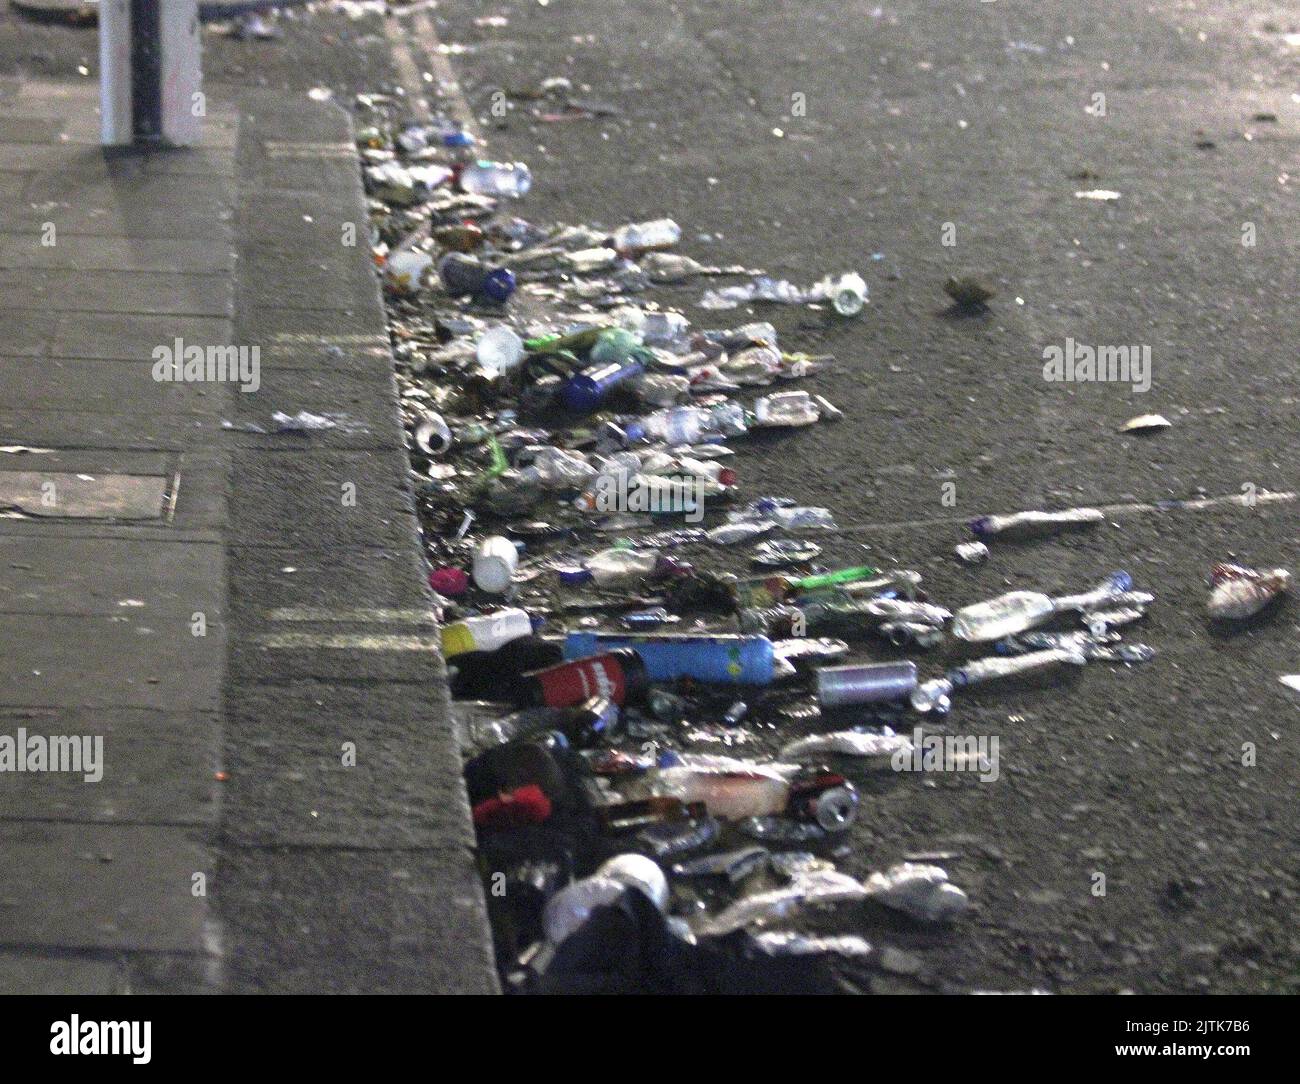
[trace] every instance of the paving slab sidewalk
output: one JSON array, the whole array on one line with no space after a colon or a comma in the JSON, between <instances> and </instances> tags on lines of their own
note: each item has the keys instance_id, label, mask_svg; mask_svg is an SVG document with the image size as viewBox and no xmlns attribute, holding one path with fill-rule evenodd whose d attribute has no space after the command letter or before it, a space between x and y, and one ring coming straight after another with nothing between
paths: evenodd
<instances>
[{"instance_id":1,"label":"paving slab sidewalk","mask_svg":"<svg viewBox=\"0 0 1300 1084\"><path fill-rule=\"evenodd\" d=\"M347 114L328 104L211 87L203 147L142 155L99 149L94 86L3 79L0 105L0 317L7 328L0 355L0 675L0 737L70 735L102 740L102 779L87 783L84 772L0 771L0 991L489 992L496 987L441 659L433 643L381 301L369 264L363 193ZM246 347L256 382L154 380L155 349ZM272 412L345 412L356 423L343 432L274 433Z\"/></svg>"}]
</instances>

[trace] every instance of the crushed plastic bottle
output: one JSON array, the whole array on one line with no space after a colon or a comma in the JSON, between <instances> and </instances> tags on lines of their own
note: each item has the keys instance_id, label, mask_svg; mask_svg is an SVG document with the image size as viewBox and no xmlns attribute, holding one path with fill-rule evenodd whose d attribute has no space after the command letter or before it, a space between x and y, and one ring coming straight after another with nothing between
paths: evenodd
<instances>
[{"instance_id":1,"label":"crushed plastic bottle","mask_svg":"<svg viewBox=\"0 0 1300 1084\"><path fill-rule=\"evenodd\" d=\"M1128 663L1143 663L1155 658L1155 648L1141 644L1122 644L1118 633L1104 631L1097 633L1090 631L1054 632L1038 630L1024 632L997 642L994 649L1000 654L1009 655L1024 654L1032 651L1056 648L1077 651L1089 661L1102 661Z\"/></svg>"},{"instance_id":2,"label":"crushed plastic bottle","mask_svg":"<svg viewBox=\"0 0 1300 1084\"><path fill-rule=\"evenodd\" d=\"M716 545L727 546L749 541L776 528L775 522L741 522L722 524L707 531L707 540Z\"/></svg>"},{"instance_id":3,"label":"crushed plastic bottle","mask_svg":"<svg viewBox=\"0 0 1300 1084\"><path fill-rule=\"evenodd\" d=\"M1002 536L1014 538L1048 534L1065 529L1091 526L1104 521L1106 515L1098 509L1084 508L1075 508L1058 512L1028 511L1005 515L993 515L980 517L968 523L970 530L980 539Z\"/></svg>"},{"instance_id":4,"label":"crushed plastic bottle","mask_svg":"<svg viewBox=\"0 0 1300 1084\"><path fill-rule=\"evenodd\" d=\"M655 249L669 248L678 243L681 237L681 227L669 217L644 222L628 224L617 229L612 236L613 247L620 252L637 253Z\"/></svg>"},{"instance_id":5,"label":"crushed plastic bottle","mask_svg":"<svg viewBox=\"0 0 1300 1084\"><path fill-rule=\"evenodd\" d=\"M597 468L579 453L551 447L537 449L531 462L520 474L527 481L534 481L544 488L560 490L574 488L584 485L598 474Z\"/></svg>"},{"instance_id":6,"label":"crushed plastic bottle","mask_svg":"<svg viewBox=\"0 0 1300 1084\"><path fill-rule=\"evenodd\" d=\"M896 756L911 755L914 745L908 736L895 734L887 728L881 733L854 731L842 731L813 735L792 742L783 747L777 755L782 760L800 762L819 759L829 755L849 756L887 763Z\"/></svg>"},{"instance_id":7,"label":"crushed plastic bottle","mask_svg":"<svg viewBox=\"0 0 1300 1084\"><path fill-rule=\"evenodd\" d=\"M683 342L689 334L690 322L687 318L679 313L668 311L646 313L642 329L643 341L649 345L667 345Z\"/></svg>"},{"instance_id":8,"label":"crushed plastic bottle","mask_svg":"<svg viewBox=\"0 0 1300 1084\"><path fill-rule=\"evenodd\" d=\"M674 876L686 878L709 877L724 877L732 884L740 883L756 872L767 867L770 853L761 846L749 846L696 859L674 865L671 871Z\"/></svg>"},{"instance_id":9,"label":"crushed plastic bottle","mask_svg":"<svg viewBox=\"0 0 1300 1084\"><path fill-rule=\"evenodd\" d=\"M949 882L947 872L938 866L905 862L870 875L865 883L865 889L870 897L883 905L903 912L920 921L934 923L946 922L964 913L969 908L969 900L964 891Z\"/></svg>"},{"instance_id":10,"label":"crushed plastic bottle","mask_svg":"<svg viewBox=\"0 0 1300 1084\"><path fill-rule=\"evenodd\" d=\"M861 900L871 894L863 884L839 871L818 869L800 873L787 885L742 897L714 916L706 917L697 924L696 933L708 936L722 936L747 926L789 919L808 907Z\"/></svg>"},{"instance_id":11,"label":"crushed plastic bottle","mask_svg":"<svg viewBox=\"0 0 1300 1084\"><path fill-rule=\"evenodd\" d=\"M870 942L860 936L850 934L817 936L794 931L764 930L751 935L751 942L761 951L768 955L776 957L793 957L831 955L852 959L867 959L876 956L876 951Z\"/></svg>"},{"instance_id":12,"label":"crushed plastic bottle","mask_svg":"<svg viewBox=\"0 0 1300 1084\"><path fill-rule=\"evenodd\" d=\"M606 586L632 582L645 578L654 571L658 558L654 551L614 547L597 552L587 558L584 564L596 584Z\"/></svg>"},{"instance_id":13,"label":"crushed plastic bottle","mask_svg":"<svg viewBox=\"0 0 1300 1084\"><path fill-rule=\"evenodd\" d=\"M810 289L801 288L786 280L777 280L767 276L758 276L749 283L725 287L721 289L706 291L699 303L700 308L708 310L729 310L756 301L787 304L802 304L819 299L821 295L816 288Z\"/></svg>"},{"instance_id":14,"label":"crushed plastic bottle","mask_svg":"<svg viewBox=\"0 0 1300 1084\"><path fill-rule=\"evenodd\" d=\"M909 698L913 709L922 713L946 714L951 708L951 694L957 689L1001 678L1017 676L1037 670L1063 664L1084 665L1088 659L1080 652L1072 649L1054 648L1011 657L990 656L950 669L943 678L933 679L918 685Z\"/></svg>"}]
</instances>

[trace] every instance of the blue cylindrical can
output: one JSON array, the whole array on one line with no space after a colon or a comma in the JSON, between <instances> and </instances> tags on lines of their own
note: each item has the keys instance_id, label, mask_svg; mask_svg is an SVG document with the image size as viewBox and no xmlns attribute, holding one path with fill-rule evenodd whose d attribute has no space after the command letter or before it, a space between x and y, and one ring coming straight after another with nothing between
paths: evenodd
<instances>
[{"instance_id":1,"label":"blue cylindrical can","mask_svg":"<svg viewBox=\"0 0 1300 1084\"><path fill-rule=\"evenodd\" d=\"M637 360L629 359L624 361L591 367L575 375L560 388L559 397L565 407L577 413L589 413L596 410L610 390L623 381L638 376L644 372L644 366Z\"/></svg>"}]
</instances>

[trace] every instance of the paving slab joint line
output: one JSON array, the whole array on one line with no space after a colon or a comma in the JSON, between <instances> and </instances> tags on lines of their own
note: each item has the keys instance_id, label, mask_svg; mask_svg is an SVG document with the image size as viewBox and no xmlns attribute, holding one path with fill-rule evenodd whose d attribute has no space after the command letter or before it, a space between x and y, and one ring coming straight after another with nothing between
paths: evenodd
<instances>
[{"instance_id":1,"label":"paving slab joint line","mask_svg":"<svg viewBox=\"0 0 1300 1084\"><path fill-rule=\"evenodd\" d=\"M447 885L432 884L433 909L454 909L464 926L457 944L448 944L437 971L453 976L446 991L500 989L493 969L490 930L472 848L459 840L449 840L446 846L376 847L375 854L434 853L456 868ZM250 90L240 94L241 107L256 119L296 117L306 111L333 110L342 113L346 124L349 153L358 181L349 192L319 193L319 198L339 201L338 213L361 222L367 218L352 116L335 103L290 102L262 91ZM258 312L294 312L294 307L264 290L253 300L247 298L247 276L254 268L259 231L257 201L244 202L236 279L237 306L234 323L247 341L259 341ZM411 738L403 759L414 766L428 760L439 741L454 741L454 727L445 706L451 702L440 667L438 677L414 682L387 675L359 682L335 682L375 688L417 686L428 691L421 738ZM350 249L351 258L364 263L368 273L364 288L351 276L339 279L338 288L355 326L387 327L381 292L366 247ZM249 586L258 574L257 563L247 559L256 549L302 550L290 523L283 526L284 536L259 546L230 535L225 540L229 580ZM395 438L388 447L371 454L392 456L403 480L402 505L409 526L406 544L420 554L415 498L409 483L409 462L402 438L395 381L391 404L391 430ZM223 808L223 823L217 830L217 849L225 855L348 852L356 847L285 844L252 845L236 843L224 829L233 822L229 808ZM267 926L250 932L247 922L238 919L246 900L226 903L231 928L244 943L227 945L228 952L254 952L275 946L281 931ZM251 175L257 140L265 135L266 125L242 122L236 160L241 187L258 183ZM237 679L238 667L228 667L225 692L227 719L239 694L264 686L281 687L271 669ZM265 617L252 592L244 591L245 601L233 598L226 617L230 628L253 627ZM388 935L395 940L426 935L425 921L433 928L437 910L394 921ZM323 955L311 956L312 947L300 946L302 966L324 986L340 962ZM312 394L329 396L332 378L343 388L349 368L318 370ZM339 450L321 443L297 452L301 457L328 456ZM391 370L394 364L385 334L366 335L367 344L383 347ZM467 799L460 802L464 824L456 835L472 840ZM412 579L411 602L424 597L423 586ZM377 652L352 646L349 653L358 659ZM393 549L360 542L352 550ZM474 885L474 897L466 909L465 885ZM340 570L346 569L348 552L336 553ZM227 662L233 662L234 636L228 642ZM396 510L389 507L382 515L390 522ZM275 654L267 654L267 667L276 666ZM229 484L233 493L238 481L232 477ZM377 521L374 538L383 535ZM299 310L305 318L315 310ZM248 196L247 188L237 199Z\"/></svg>"}]
</instances>

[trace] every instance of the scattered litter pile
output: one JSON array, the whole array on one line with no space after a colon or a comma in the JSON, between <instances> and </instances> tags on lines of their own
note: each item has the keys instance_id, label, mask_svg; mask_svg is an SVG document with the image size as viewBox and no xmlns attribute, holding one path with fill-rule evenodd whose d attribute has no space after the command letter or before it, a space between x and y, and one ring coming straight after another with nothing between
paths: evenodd
<instances>
[{"instance_id":1,"label":"scattered litter pile","mask_svg":"<svg viewBox=\"0 0 1300 1084\"><path fill-rule=\"evenodd\" d=\"M857 274L829 275L807 290L742 267L710 267L672 251L682 232L671 218L607 227L533 224L513 211L533 182L525 164L478 161L473 135L452 124L400 126L398 103L379 95L361 98L361 144L377 265L383 279L433 588L443 613L442 641L458 711L468 788L502 976L512 991L762 989L778 973L781 989L818 988L810 962L852 958L887 970L897 950L818 925L858 907L854 928L939 930L968 909L967 895L935 864L906 862L855 880L832 863L858 810L857 777L913 761L915 724L945 714L972 685L1050 668L1147 662L1153 649L1119 640L1153 600L1120 571L1069 597L1020 590L951 612L927 597L918 572L862 566L824 570L815 563L836 525L830 510L784 497L743 498L730 447L761 430L833 423L840 413L824 396L791 386L834 361L785 349L769 322L703 330L649 300L655 285L739 276L741 283L709 287L700 306L720 311L760 301L818 305L830 319L855 317L867 302L867 286ZM1095 526L1100 510L982 517L957 553L964 562L986 561L993 540ZM1239 617L1267 591L1286 587L1285 575L1222 567L1211 612ZM899 651L925 651L948 637L973 646L970 659L927 681ZM773 758L742 755L758 727L769 733L797 722ZM731 574L696 569L691 555L727 548ZM983 304L993 293L976 282L948 288L960 304ZM849 655L875 643L893 661L850 663Z\"/></svg>"}]
</instances>

